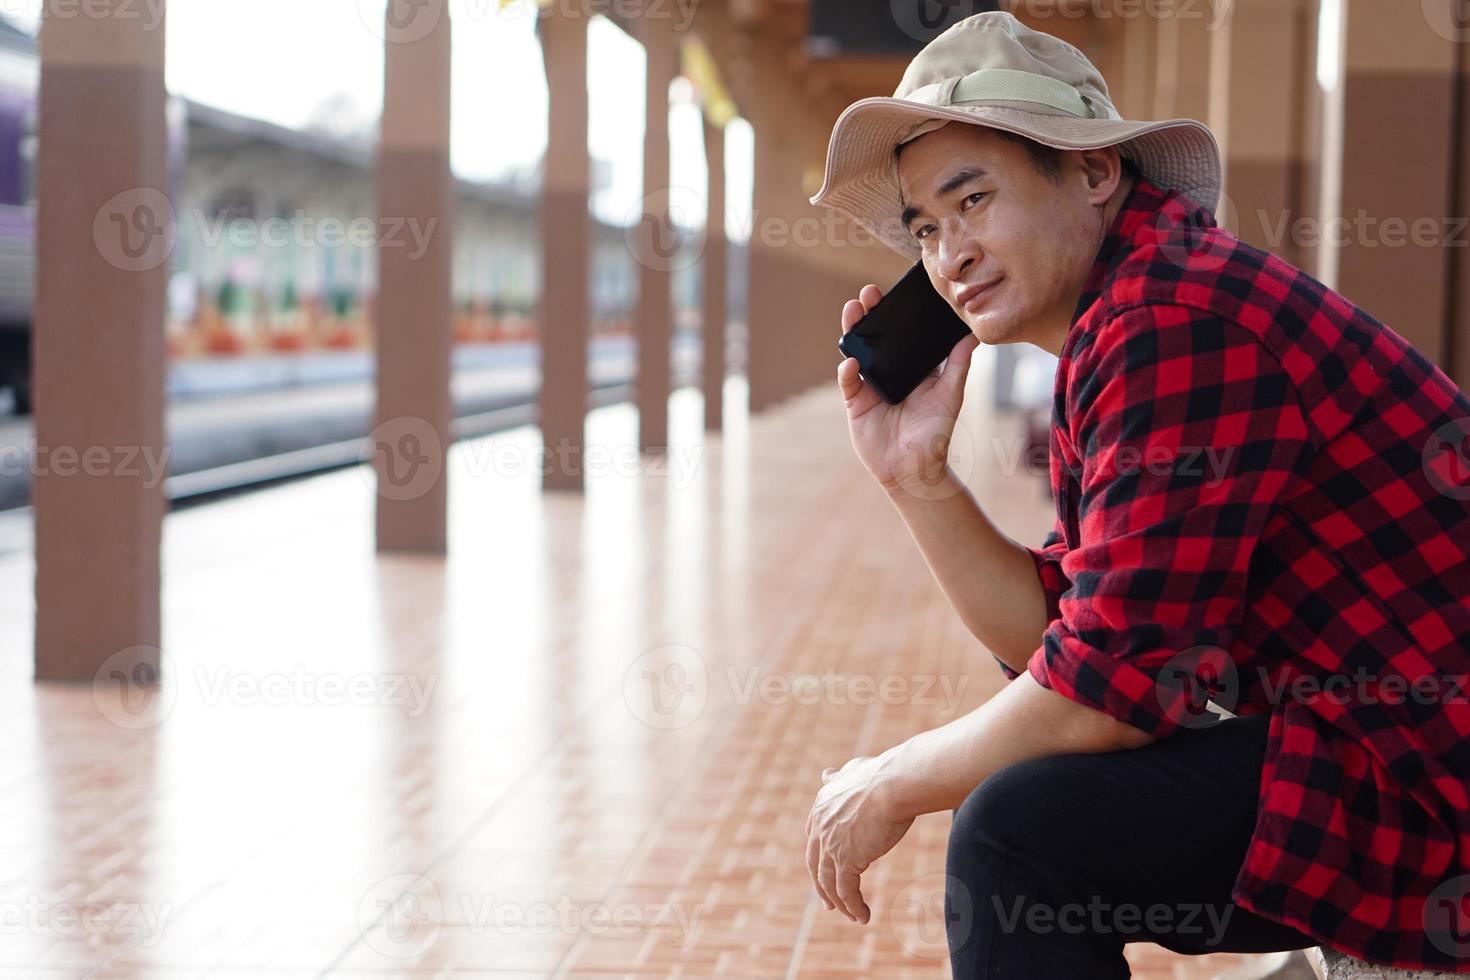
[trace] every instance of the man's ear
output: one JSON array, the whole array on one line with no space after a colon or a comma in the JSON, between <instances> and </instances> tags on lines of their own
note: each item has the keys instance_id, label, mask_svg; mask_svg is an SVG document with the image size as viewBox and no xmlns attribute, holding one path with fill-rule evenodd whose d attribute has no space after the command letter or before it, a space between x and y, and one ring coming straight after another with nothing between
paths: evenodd
<instances>
[{"instance_id":1,"label":"man's ear","mask_svg":"<svg viewBox=\"0 0 1470 980\"><path fill-rule=\"evenodd\" d=\"M1115 145L1094 149L1087 149L1078 151L1082 168L1087 180L1089 202L1093 204L1102 204L1109 200L1120 183L1122 175L1121 157Z\"/></svg>"}]
</instances>

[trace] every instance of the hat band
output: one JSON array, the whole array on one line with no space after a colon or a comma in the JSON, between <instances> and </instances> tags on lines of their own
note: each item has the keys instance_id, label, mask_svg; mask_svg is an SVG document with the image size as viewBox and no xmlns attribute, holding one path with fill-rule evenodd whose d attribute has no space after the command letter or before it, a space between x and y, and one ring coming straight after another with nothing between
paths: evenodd
<instances>
[{"instance_id":1,"label":"hat band","mask_svg":"<svg viewBox=\"0 0 1470 980\"><path fill-rule=\"evenodd\" d=\"M1080 118L1098 118L1092 100L1061 80L1032 72L1001 68L983 68L960 77L924 86L909 94L906 99L936 105L997 101L1023 102L1041 105Z\"/></svg>"}]
</instances>

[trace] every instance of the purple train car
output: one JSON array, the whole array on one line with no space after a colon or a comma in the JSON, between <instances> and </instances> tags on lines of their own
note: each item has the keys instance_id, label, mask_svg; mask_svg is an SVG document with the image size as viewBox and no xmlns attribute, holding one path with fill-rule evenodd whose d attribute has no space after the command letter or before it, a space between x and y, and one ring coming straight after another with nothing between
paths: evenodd
<instances>
[{"instance_id":1,"label":"purple train car","mask_svg":"<svg viewBox=\"0 0 1470 980\"><path fill-rule=\"evenodd\" d=\"M31 319L34 289L34 252L35 220L34 197L35 126L38 65L35 40L28 34L0 18L0 387L9 387L18 412L29 412L31 397Z\"/></svg>"}]
</instances>

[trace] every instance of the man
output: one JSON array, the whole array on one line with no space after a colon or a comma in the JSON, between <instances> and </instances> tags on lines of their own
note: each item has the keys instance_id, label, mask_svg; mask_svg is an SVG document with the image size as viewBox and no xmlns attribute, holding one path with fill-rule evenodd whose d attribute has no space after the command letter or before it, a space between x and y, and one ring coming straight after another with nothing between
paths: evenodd
<instances>
[{"instance_id":1,"label":"man","mask_svg":"<svg viewBox=\"0 0 1470 980\"><path fill-rule=\"evenodd\" d=\"M891 498L952 605L1012 680L970 716L825 773L807 824L808 869L826 906L867 923L860 874L896 844L918 814L954 809L945 898L954 976L1126 978L1124 943L1148 939L1185 953L1286 950L1321 944L1384 965L1470 971L1470 936L1457 916L1470 886L1470 714L1463 682L1470 669L1470 506L1461 447L1470 426L1470 401L1399 335L1311 277L1215 225L1221 166L1214 138L1201 123L1121 121L1096 70L1077 49L998 12L961 20L916 56L893 98L861 100L843 112L832 135L825 185L812 200L840 209L924 268L974 332L899 406L883 403L846 359L837 370L855 452ZM1059 520L1041 548L1022 546L998 532L946 464L946 452L975 346L1026 341L1057 354L1050 469ZM846 331L882 294L870 283L840 313Z\"/></svg>"}]
</instances>

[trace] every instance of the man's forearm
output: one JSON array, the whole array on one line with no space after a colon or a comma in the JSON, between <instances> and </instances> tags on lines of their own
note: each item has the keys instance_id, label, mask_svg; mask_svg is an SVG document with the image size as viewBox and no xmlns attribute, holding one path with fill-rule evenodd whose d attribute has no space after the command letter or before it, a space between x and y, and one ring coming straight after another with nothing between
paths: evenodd
<instances>
[{"instance_id":1,"label":"man's forearm","mask_svg":"<svg viewBox=\"0 0 1470 980\"><path fill-rule=\"evenodd\" d=\"M946 466L943 483L920 496L898 487L888 492L934 576L970 632L1009 667L1024 672L1027 660L1039 645L1047 623L1046 598L1029 552L994 527L963 482Z\"/></svg>"},{"instance_id":2,"label":"man's forearm","mask_svg":"<svg viewBox=\"0 0 1470 980\"><path fill-rule=\"evenodd\" d=\"M986 777L1008 765L1030 759L1072 752L1107 752L1142 747L1154 739L1137 728L1040 685L1029 673L1024 673L979 708L945 726L922 733L880 755L885 774L884 784L896 811L904 817L957 808Z\"/></svg>"}]
</instances>

